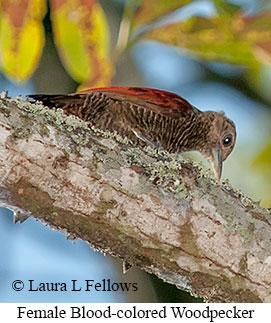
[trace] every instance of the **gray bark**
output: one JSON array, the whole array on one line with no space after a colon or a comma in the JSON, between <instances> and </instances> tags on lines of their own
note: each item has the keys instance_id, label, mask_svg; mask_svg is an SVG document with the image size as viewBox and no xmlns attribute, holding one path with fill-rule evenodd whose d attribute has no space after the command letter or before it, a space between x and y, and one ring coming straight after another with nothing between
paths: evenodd
<instances>
[{"instance_id":1,"label":"gray bark","mask_svg":"<svg viewBox=\"0 0 271 323\"><path fill-rule=\"evenodd\" d=\"M225 302L271 302L271 216L270 209L264 209L225 182L219 183L209 173L198 168L196 164L182 159L177 161L166 153L133 147L117 135L103 132L91 128L84 122L72 116L67 117L60 111L50 110L38 104L32 104L20 98L10 99L3 92L0 101L0 205L8 208L14 211L16 220L21 221L30 216L64 232L72 239L81 238L103 253L114 255L176 286L208 301Z\"/></svg>"}]
</instances>

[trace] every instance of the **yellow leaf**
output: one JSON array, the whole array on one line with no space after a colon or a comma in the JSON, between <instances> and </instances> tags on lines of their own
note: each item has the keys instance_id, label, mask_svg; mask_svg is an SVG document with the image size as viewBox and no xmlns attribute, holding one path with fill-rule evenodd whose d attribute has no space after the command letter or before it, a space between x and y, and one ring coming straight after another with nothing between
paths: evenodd
<instances>
[{"instance_id":1,"label":"yellow leaf","mask_svg":"<svg viewBox=\"0 0 271 323\"><path fill-rule=\"evenodd\" d=\"M99 87L109 85L112 74L112 68L109 56L109 30L104 13L98 1L94 0L51 0L52 9L51 14L51 19L53 24L54 38L56 46L63 64L71 76L79 83L90 84L95 87L97 83Z\"/></svg>"},{"instance_id":2,"label":"yellow leaf","mask_svg":"<svg viewBox=\"0 0 271 323\"><path fill-rule=\"evenodd\" d=\"M0 15L0 40L1 66L4 73L10 78L17 81L26 81L33 73L39 61L44 43L45 40L42 20L46 12L46 0L4 0L1 2Z\"/></svg>"}]
</instances>

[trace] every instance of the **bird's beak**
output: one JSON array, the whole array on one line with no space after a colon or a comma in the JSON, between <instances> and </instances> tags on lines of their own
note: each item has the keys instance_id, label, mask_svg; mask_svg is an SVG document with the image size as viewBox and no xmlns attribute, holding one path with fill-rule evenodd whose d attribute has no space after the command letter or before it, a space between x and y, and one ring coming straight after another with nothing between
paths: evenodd
<instances>
[{"instance_id":1,"label":"bird's beak","mask_svg":"<svg viewBox=\"0 0 271 323\"><path fill-rule=\"evenodd\" d=\"M211 163L213 167L215 173L218 180L220 180L222 171L222 152L220 147L219 146L217 147L212 149Z\"/></svg>"}]
</instances>

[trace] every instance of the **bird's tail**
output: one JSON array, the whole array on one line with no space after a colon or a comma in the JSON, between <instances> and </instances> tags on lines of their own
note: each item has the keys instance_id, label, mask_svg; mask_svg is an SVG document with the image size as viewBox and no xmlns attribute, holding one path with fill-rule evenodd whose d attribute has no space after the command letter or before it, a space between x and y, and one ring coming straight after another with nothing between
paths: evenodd
<instances>
[{"instance_id":1,"label":"bird's tail","mask_svg":"<svg viewBox=\"0 0 271 323\"><path fill-rule=\"evenodd\" d=\"M80 95L73 95L73 96L53 94L34 94L32 95L28 95L28 98L30 98L30 102L41 102L46 106L50 108L61 108L66 111L67 106L73 106L79 103Z\"/></svg>"}]
</instances>

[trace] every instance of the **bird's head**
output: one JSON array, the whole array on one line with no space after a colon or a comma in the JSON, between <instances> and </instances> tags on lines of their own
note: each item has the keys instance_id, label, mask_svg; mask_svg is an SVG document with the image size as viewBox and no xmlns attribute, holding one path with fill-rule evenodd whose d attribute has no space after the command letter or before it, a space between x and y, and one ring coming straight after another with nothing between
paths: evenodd
<instances>
[{"instance_id":1,"label":"bird's head","mask_svg":"<svg viewBox=\"0 0 271 323\"><path fill-rule=\"evenodd\" d=\"M234 123L229 119L225 116L224 112L219 112L207 111L202 113L203 118L208 120L207 124L209 124L209 131L206 132L206 138L205 136L206 143L201 150L201 153L209 159L213 167L215 172L218 179L220 179L222 171L222 162L226 159L233 149L235 144L236 138L236 131Z\"/></svg>"}]
</instances>

